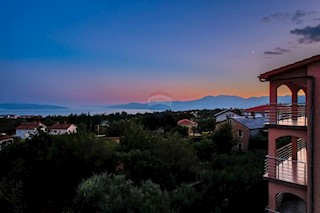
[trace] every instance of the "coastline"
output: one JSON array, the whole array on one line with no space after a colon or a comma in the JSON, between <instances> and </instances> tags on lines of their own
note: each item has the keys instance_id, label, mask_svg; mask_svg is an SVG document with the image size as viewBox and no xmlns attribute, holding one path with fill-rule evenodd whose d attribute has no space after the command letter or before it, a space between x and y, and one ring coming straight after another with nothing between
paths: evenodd
<instances>
[{"instance_id":1,"label":"coastline","mask_svg":"<svg viewBox=\"0 0 320 213\"><path fill-rule=\"evenodd\" d=\"M10 115L25 116L23 115L32 116L63 116L67 116L71 114L85 114L89 113L93 115L96 114L108 114L125 112L129 114L146 113L151 113L156 111L157 110L139 109L121 109L101 108L90 107L86 108L78 108L56 109L0 109L0 115Z\"/></svg>"}]
</instances>

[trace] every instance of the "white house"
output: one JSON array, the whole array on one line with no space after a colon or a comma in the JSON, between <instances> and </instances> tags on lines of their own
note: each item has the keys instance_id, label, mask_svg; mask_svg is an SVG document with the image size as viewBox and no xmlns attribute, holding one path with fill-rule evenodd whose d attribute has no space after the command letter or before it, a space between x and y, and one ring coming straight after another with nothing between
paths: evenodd
<instances>
[{"instance_id":1,"label":"white house","mask_svg":"<svg viewBox=\"0 0 320 213\"><path fill-rule=\"evenodd\" d=\"M217 123L227 120L228 118L239 117L239 115L228 109L222 111L218 113L217 113L214 115L216 123Z\"/></svg>"},{"instance_id":2,"label":"white house","mask_svg":"<svg viewBox=\"0 0 320 213\"><path fill-rule=\"evenodd\" d=\"M56 123L58 124L54 124L50 127L49 128L49 134L54 135L58 135L67 134L76 133L77 131L77 126L73 124L62 124Z\"/></svg>"},{"instance_id":3,"label":"white house","mask_svg":"<svg viewBox=\"0 0 320 213\"><path fill-rule=\"evenodd\" d=\"M0 150L1 152L2 148L8 145L13 143L13 139L12 137L5 134L1 134L0 137Z\"/></svg>"},{"instance_id":4,"label":"white house","mask_svg":"<svg viewBox=\"0 0 320 213\"><path fill-rule=\"evenodd\" d=\"M47 127L43 124L40 122L34 122L32 123L23 123L19 125L16 129L16 136L21 138L22 139L31 138L32 135L37 135L39 130L45 132Z\"/></svg>"}]
</instances>

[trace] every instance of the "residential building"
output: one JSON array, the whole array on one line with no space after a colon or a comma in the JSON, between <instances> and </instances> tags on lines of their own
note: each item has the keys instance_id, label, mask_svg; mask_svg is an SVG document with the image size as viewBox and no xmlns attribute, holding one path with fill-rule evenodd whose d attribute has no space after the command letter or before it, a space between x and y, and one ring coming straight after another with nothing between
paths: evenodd
<instances>
[{"instance_id":1,"label":"residential building","mask_svg":"<svg viewBox=\"0 0 320 213\"><path fill-rule=\"evenodd\" d=\"M225 123L229 123L232 127L233 134L234 138L238 141L237 145L232 150L246 151L249 149L250 141L256 140L260 140L261 138L265 137L265 128L266 118L262 117L254 118L256 117L243 117L237 116L216 124L215 130L219 130ZM260 147L262 146L257 146Z\"/></svg>"},{"instance_id":2,"label":"residential building","mask_svg":"<svg viewBox=\"0 0 320 213\"><path fill-rule=\"evenodd\" d=\"M266 114L269 110L269 105L259 105L261 106L257 106L245 109L242 111L242 115L246 117L266 117Z\"/></svg>"},{"instance_id":3,"label":"residential building","mask_svg":"<svg viewBox=\"0 0 320 213\"><path fill-rule=\"evenodd\" d=\"M49 127L49 134L54 135L70 134L78 132L77 131L77 126L73 124L69 124L65 123L61 124L60 123L56 123Z\"/></svg>"},{"instance_id":4,"label":"residential building","mask_svg":"<svg viewBox=\"0 0 320 213\"><path fill-rule=\"evenodd\" d=\"M214 114L215 119L216 123L222 122L228 119L229 118L238 117L239 115L231 110L230 109L226 109L218 113Z\"/></svg>"},{"instance_id":5,"label":"residential building","mask_svg":"<svg viewBox=\"0 0 320 213\"><path fill-rule=\"evenodd\" d=\"M21 138L22 139L31 138L32 135L37 135L39 131L41 131L45 132L47 127L43 124L40 122L34 122L30 123L23 123L19 125L16 129L16 136Z\"/></svg>"},{"instance_id":6,"label":"residential building","mask_svg":"<svg viewBox=\"0 0 320 213\"><path fill-rule=\"evenodd\" d=\"M8 145L13 143L13 139L12 137L5 134L1 134L0 137L0 150L1 152L2 148Z\"/></svg>"},{"instance_id":7,"label":"residential building","mask_svg":"<svg viewBox=\"0 0 320 213\"><path fill-rule=\"evenodd\" d=\"M3 114L5 115L0 115L0 118L11 119L16 119L19 117L17 115L13 114Z\"/></svg>"},{"instance_id":8,"label":"residential building","mask_svg":"<svg viewBox=\"0 0 320 213\"><path fill-rule=\"evenodd\" d=\"M263 117L254 118L252 117L248 118L244 117L233 117L235 118L230 118L229 122L231 125L233 130L234 136L234 138L236 138L238 142L236 147L235 148L236 150L241 151L247 151L249 147L250 140L254 140L263 137L263 130L265 130L265 118Z\"/></svg>"},{"instance_id":9,"label":"residential building","mask_svg":"<svg viewBox=\"0 0 320 213\"><path fill-rule=\"evenodd\" d=\"M269 83L270 99L269 120L266 126L268 129L268 154L266 157L266 165L265 172L263 177L268 181L268 200L269 204L266 210L269 212L288 212L282 202L284 197L295 198L287 201L294 203L302 203L305 208L303 212L316 213L320 213L320 112L320 54L309 58L264 73L259 76L260 81ZM279 106L277 102L279 94L278 88L284 84L291 93L291 103ZM289 136L289 144L280 147L279 139ZM303 92L307 99L304 104L298 103L298 96Z\"/></svg>"},{"instance_id":10,"label":"residential building","mask_svg":"<svg viewBox=\"0 0 320 213\"><path fill-rule=\"evenodd\" d=\"M181 119L183 120L179 120L177 123L177 125L182 126L188 128L188 132L189 136L195 136L200 134L196 133L196 129L198 125L198 123L194 121L187 119Z\"/></svg>"}]
</instances>

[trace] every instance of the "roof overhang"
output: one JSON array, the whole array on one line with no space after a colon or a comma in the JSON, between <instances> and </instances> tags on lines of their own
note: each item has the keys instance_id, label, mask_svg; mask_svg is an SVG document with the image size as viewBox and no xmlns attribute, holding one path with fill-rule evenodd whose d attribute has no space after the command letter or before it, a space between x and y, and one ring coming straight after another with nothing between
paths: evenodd
<instances>
[{"instance_id":1,"label":"roof overhang","mask_svg":"<svg viewBox=\"0 0 320 213\"><path fill-rule=\"evenodd\" d=\"M308 65L316 62L320 62L320 55L316 55L314 56L297 62L272 70L259 75L258 77L260 80L261 81L268 81L274 76L276 76L280 74L287 73L285 72L296 70L303 69L307 68Z\"/></svg>"}]
</instances>

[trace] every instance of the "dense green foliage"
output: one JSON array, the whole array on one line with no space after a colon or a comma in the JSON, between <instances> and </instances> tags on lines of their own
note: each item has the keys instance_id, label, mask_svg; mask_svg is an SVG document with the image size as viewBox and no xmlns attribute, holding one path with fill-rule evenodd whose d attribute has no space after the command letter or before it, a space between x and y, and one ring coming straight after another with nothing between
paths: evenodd
<instances>
[{"instance_id":1,"label":"dense green foliage","mask_svg":"<svg viewBox=\"0 0 320 213\"><path fill-rule=\"evenodd\" d=\"M82 178L90 177L93 172L100 172L113 169L113 157L117 144L109 143L105 141L100 141L90 134L80 134L56 136L50 136L42 134L31 139L21 143L17 143L4 149L0 154L0 160L1 164L0 177L1 186L0 201L11 210L16 210L23 209L26 211L39 212L48 209L59 211L71 205L71 199L74 195L74 190Z\"/></svg>"},{"instance_id":2,"label":"dense green foliage","mask_svg":"<svg viewBox=\"0 0 320 213\"><path fill-rule=\"evenodd\" d=\"M225 123L217 130L213 136L213 141L215 141L217 148L218 153L230 153L231 150L233 146L237 144L237 140L234 138L231 124L227 123Z\"/></svg>"},{"instance_id":3,"label":"dense green foliage","mask_svg":"<svg viewBox=\"0 0 320 213\"><path fill-rule=\"evenodd\" d=\"M145 213L150 212L169 212L170 206L169 196L167 192L160 189L159 185L155 184L148 180L144 182L139 186L135 186L131 180L126 180L125 176L109 176L105 174L100 175L96 175L82 182L79 186L77 191L77 195L75 199L75 209L79 212L97 212L95 211L104 212L141 212Z\"/></svg>"},{"instance_id":4,"label":"dense green foliage","mask_svg":"<svg viewBox=\"0 0 320 213\"><path fill-rule=\"evenodd\" d=\"M218 212L261 212L266 205L266 183L262 180L263 164L265 152L261 151L248 152L244 153L232 152L231 148L235 141L232 136L230 126L225 126L215 133L198 139L185 137L184 130L179 129L176 125L177 120L185 117L188 112L182 113L167 112L163 114L159 113L142 115L128 115L124 113L115 115L108 115L110 125L103 127L108 136L120 136L120 143L113 142L106 138L96 138L94 125L107 118L87 115L63 117L48 117L42 122L53 122L67 120L82 126L77 134L54 136L43 134L21 142L17 142L3 149L0 153L1 168L0 173L0 209L4 212ZM165 131L161 133L154 131L162 127ZM204 115L213 113L205 110Z\"/></svg>"}]
</instances>

